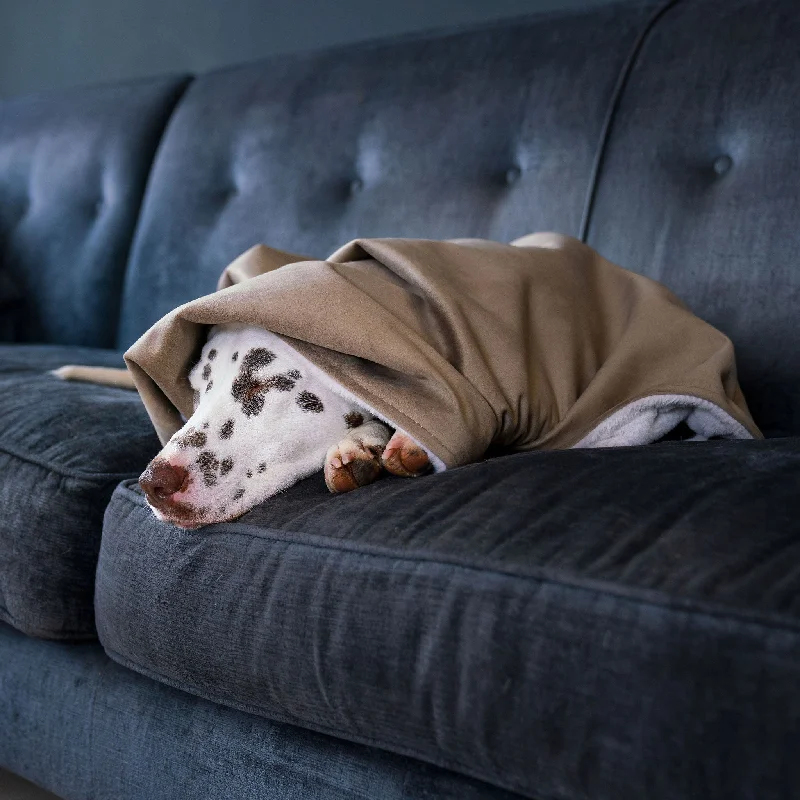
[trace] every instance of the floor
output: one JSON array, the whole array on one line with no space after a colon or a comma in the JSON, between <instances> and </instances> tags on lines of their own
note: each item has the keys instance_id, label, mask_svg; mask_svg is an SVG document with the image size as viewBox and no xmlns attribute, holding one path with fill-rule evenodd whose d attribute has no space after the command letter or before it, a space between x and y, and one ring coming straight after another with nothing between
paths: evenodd
<instances>
[{"instance_id":1,"label":"floor","mask_svg":"<svg viewBox=\"0 0 800 800\"><path fill-rule=\"evenodd\" d=\"M0 768L0 800L60 800L57 796L52 794L17 776Z\"/></svg>"}]
</instances>

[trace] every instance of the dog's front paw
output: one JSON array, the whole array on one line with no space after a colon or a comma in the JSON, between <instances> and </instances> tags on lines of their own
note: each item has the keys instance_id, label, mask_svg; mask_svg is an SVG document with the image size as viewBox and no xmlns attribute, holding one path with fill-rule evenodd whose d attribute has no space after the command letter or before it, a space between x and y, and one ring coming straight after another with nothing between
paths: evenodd
<instances>
[{"instance_id":1,"label":"dog's front paw","mask_svg":"<svg viewBox=\"0 0 800 800\"><path fill-rule=\"evenodd\" d=\"M347 492L374 482L378 477L381 471L381 454L382 448L355 438L348 437L329 449L325 460L324 473L326 485L331 492L336 493Z\"/></svg>"},{"instance_id":2,"label":"dog's front paw","mask_svg":"<svg viewBox=\"0 0 800 800\"><path fill-rule=\"evenodd\" d=\"M416 477L429 471L432 465L426 452L407 434L397 431L389 441L382 455L382 463L386 470L395 475L403 477Z\"/></svg>"}]
</instances>

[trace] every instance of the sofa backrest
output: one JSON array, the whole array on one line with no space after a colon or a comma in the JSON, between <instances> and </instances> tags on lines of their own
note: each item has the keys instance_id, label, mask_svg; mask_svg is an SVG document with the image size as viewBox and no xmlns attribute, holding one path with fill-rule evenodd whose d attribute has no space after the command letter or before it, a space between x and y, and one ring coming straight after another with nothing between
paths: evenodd
<instances>
[{"instance_id":1,"label":"sofa backrest","mask_svg":"<svg viewBox=\"0 0 800 800\"><path fill-rule=\"evenodd\" d=\"M116 339L122 285L130 246L148 173L164 126L186 80L170 78L75 90L0 103L0 341L27 341L112 347Z\"/></svg>"},{"instance_id":2,"label":"sofa backrest","mask_svg":"<svg viewBox=\"0 0 800 800\"><path fill-rule=\"evenodd\" d=\"M741 382L756 421L768 435L800 433L800 123L800 4L795 0L686 0L669 6L644 37L625 80L601 158L587 241L611 260L663 282L685 300L697 314L728 334L734 340Z\"/></svg>"},{"instance_id":3,"label":"sofa backrest","mask_svg":"<svg viewBox=\"0 0 800 800\"><path fill-rule=\"evenodd\" d=\"M399 39L265 61L197 77L172 113L148 175L156 145L182 87L181 81L150 81L0 105L0 293L21 289L28 309L19 339L125 347L173 306L213 290L222 267L258 241L311 257L323 257L355 236L484 237L505 241L534 230L555 230L582 237L613 261L665 282L701 316L731 336L736 346L740 378L756 419L768 435L800 433L800 240L796 221L800 212L800 5L794 0L645 0L626 5L526 18L457 33ZM145 179L148 183L128 261L127 255ZM10 300L0 296L0 340Z\"/></svg>"},{"instance_id":4,"label":"sofa backrest","mask_svg":"<svg viewBox=\"0 0 800 800\"><path fill-rule=\"evenodd\" d=\"M268 61L198 77L184 96L170 122L152 172L126 280L119 344L126 347L158 318L182 302L213 290L224 265L257 242L320 259L356 236L479 237L508 240L535 230L552 229L577 234L609 103L623 65L653 6L646 2L619 14L615 9L522 19L445 36L408 38Z\"/></svg>"}]
</instances>

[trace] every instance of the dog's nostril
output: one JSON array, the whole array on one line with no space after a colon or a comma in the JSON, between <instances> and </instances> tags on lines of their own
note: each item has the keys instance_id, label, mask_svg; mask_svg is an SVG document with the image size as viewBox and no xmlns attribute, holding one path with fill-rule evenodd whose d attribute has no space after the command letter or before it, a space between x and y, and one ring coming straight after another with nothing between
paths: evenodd
<instances>
[{"instance_id":1,"label":"dog's nostril","mask_svg":"<svg viewBox=\"0 0 800 800\"><path fill-rule=\"evenodd\" d=\"M147 496L160 501L168 498L180 490L189 474L185 467L170 464L168 461L158 459L153 461L139 479L139 484Z\"/></svg>"}]
</instances>

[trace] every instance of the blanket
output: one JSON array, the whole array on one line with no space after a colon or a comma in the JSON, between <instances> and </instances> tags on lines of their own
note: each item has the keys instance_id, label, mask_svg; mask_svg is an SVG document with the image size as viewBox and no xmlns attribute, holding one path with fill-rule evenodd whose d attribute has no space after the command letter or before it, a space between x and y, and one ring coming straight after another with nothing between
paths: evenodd
<instances>
[{"instance_id":1,"label":"blanket","mask_svg":"<svg viewBox=\"0 0 800 800\"><path fill-rule=\"evenodd\" d=\"M217 292L182 305L157 322L124 355L162 443L167 441L193 412L193 396L186 376L200 354L209 325L232 322L256 325L273 332L320 369L343 396L357 399L377 416L414 437L439 470L481 460L487 453L651 443L683 422L697 439L761 437L739 388L732 341L695 315L662 284L612 264L579 240L556 234L533 234L509 244L480 240L359 239L349 243L321 262L259 245L249 250L224 269Z\"/></svg>"}]
</instances>

